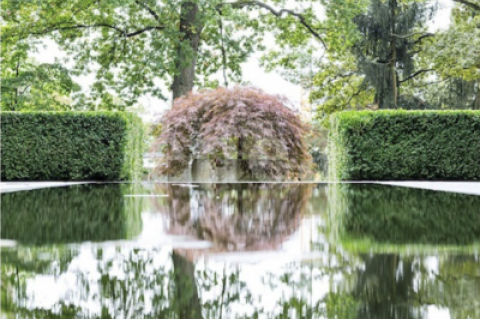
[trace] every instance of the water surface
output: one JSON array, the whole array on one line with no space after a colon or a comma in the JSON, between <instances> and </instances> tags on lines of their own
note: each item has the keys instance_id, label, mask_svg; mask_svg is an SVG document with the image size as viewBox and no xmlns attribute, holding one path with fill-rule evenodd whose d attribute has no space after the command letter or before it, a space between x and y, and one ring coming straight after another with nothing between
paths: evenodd
<instances>
[{"instance_id":1,"label":"water surface","mask_svg":"<svg viewBox=\"0 0 480 319\"><path fill-rule=\"evenodd\" d=\"M479 259L480 221L480 196L474 196L368 184L342 185L310 184L155 184L133 185L110 184L86 185L1 194L1 237L16 242L14 247L1 247L1 302L2 318L360 318L480 318L480 263Z\"/></svg>"}]
</instances>

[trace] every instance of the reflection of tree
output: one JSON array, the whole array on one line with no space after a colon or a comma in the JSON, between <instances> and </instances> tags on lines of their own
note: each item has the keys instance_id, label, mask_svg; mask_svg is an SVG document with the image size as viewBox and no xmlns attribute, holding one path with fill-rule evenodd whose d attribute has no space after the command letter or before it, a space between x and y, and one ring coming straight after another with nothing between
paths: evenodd
<instances>
[{"instance_id":1,"label":"reflection of tree","mask_svg":"<svg viewBox=\"0 0 480 319\"><path fill-rule=\"evenodd\" d=\"M451 318L459 318L464 319L480 317L480 302L478 298L480 294L480 265L474 256L465 256L449 255L436 257L404 256L396 254L378 254L374 255L361 255L364 265L355 271L355 287L342 290L350 294L358 304L355 318L366 318L370 319L383 318L404 319L427 318L427 306L431 305L440 308L445 308L449 310ZM432 259L435 266L432 270Z\"/></svg>"},{"instance_id":2,"label":"reflection of tree","mask_svg":"<svg viewBox=\"0 0 480 319\"><path fill-rule=\"evenodd\" d=\"M198 290L195 275L195 265L180 255L174 252L172 255L174 272L173 274L175 285L175 296L174 294L176 308L175 311L180 319L198 319L202 318L202 311L201 302L198 295Z\"/></svg>"},{"instance_id":3,"label":"reflection of tree","mask_svg":"<svg viewBox=\"0 0 480 319\"><path fill-rule=\"evenodd\" d=\"M166 202L166 211L156 200L154 204L158 210L166 215L169 233L187 235L211 241L215 244L214 251L248 251L278 248L284 240L298 228L313 186L308 184L245 184L214 184L201 190L172 185L158 185L159 191L168 194ZM173 259L175 279L182 278L187 282L186 286L176 283L177 298L188 300L191 307L180 312L180 318L201 318L201 302L198 296L197 281L195 277L192 251L184 250L174 250ZM224 304L228 305L228 300L224 301L226 278L222 278L222 294L221 301L215 304L220 307L219 313L222 315Z\"/></svg>"},{"instance_id":4,"label":"reflection of tree","mask_svg":"<svg viewBox=\"0 0 480 319\"><path fill-rule=\"evenodd\" d=\"M426 278L423 280L418 293L419 299L424 302L434 303L438 305L449 309L451 318L458 319L480 318L480 287L480 264L476 256L453 255L445 258L439 258L439 267L438 272L431 278Z\"/></svg>"},{"instance_id":5,"label":"reflection of tree","mask_svg":"<svg viewBox=\"0 0 480 319\"><path fill-rule=\"evenodd\" d=\"M202 189L194 189L171 185L159 185L160 190L169 195L166 201L166 210L158 202L154 203L159 211L165 214L168 221L168 232L175 234L189 235L196 238L212 241L215 245L215 251L252 251L278 248L284 240L298 229L301 218L304 213L313 186L309 184L213 184Z\"/></svg>"},{"instance_id":6,"label":"reflection of tree","mask_svg":"<svg viewBox=\"0 0 480 319\"><path fill-rule=\"evenodd\" d=\"M394 319L421 318L418 312L413 309L414 291L414 284L413 282L415 274L411 258L401 258L395 254L380 254L372 256L361 256L365 263L364 269L358 271L357 279L353 294L357 300L361 301L356 318L366 318L377 319L390 318Z\"/></svg>"},{"instance_id":7,"label":"reflection of tree","mask_svg":"<svg viewBox=\"0 0 480 319\"><path fill-rule=\"evenodd\" d=\"M2 313L7 318L63 318L49 309L27 309L23 307L27 302L26 282L39 274L50 273L57 275L66 272L68 264L71 262L75 255L73 251L64 247L57 247L24 247L1 249L1 300L0 309L2 309ZM65 314L75 314L75 308L59 301L58 308Z\"/></svg>"}]
</instances>

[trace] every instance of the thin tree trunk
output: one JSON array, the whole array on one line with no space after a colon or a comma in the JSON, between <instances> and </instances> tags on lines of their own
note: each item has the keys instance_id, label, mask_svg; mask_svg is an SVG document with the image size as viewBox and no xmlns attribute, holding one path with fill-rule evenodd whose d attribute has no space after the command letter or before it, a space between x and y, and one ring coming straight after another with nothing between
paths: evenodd
<instances>
[{"instance_id":1,"label":"thin tree trunk","mask_svg":"<svg viewBox=\"0 0 480 319\"><path fill-rule=\"evenodd\" d=\"M395 37L391 36L390 38L391 60L390 69L391 81L392 99L394 108L397 108L398 93L397 80L396 67L397 51L396 53ZM391 34L396 34L395 26L396 14L397 0L390 0L390 16Z\"/></svg>"},{"instance_id":2,"label":"thin tree trunk","mask_svg":"<svg viewBox=\"0 0 480 319\"><path fill-rule=\"evenodd\" d=\"M195 71L197 59L197 52L199 47L201 28L202 30L198 16L199 8L197 3L189 1L184 1L181 6L180 31L183 34L180 43L177 48L177 55L175 61L176 70L171 88L173 93L173 99L180 97L192 91L194 85Z\"/></svg>"}]
</instances>

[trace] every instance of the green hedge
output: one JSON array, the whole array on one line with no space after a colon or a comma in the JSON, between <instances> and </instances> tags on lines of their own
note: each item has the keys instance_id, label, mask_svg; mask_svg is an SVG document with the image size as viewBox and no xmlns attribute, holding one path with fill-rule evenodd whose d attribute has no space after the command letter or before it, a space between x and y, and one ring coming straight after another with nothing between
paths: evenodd
<instances>
[{"instance_id":1,"label":"green hedge","mask_svg":"<svg viewBox=\"0 0 480 319\"><path fill-rule=\"evenodd\" d=\"M480 180L480 111L378 111L342 112L332 115L330 122L331 127L329 143L329 176L333 180Z\"/></svg>"},{"instance_id":2,"label":"green hedge","mask_svg":"<svg viewBox=\"0 0 480 319\"><path fill-rule=\"evenodd\" d=\"M32 181L47 180L134 180L139 178L143 165L143 125L141 119L132 113L120 112L1 112L1 176L3 181L28 180Z\"/></svg>"}]
</instances>

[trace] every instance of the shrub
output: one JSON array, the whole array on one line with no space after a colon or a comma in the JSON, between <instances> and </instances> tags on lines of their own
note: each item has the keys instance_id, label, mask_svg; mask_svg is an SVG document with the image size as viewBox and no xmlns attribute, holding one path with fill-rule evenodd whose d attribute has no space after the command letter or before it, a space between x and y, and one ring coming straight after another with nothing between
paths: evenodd
<instances>
[{"instance_id":1,"label":"shrub","mask_svg":"<svg viewBox=\"0 0 480 319\"><path fill-rule=\"evenodd\" d=\"M286 106L288 102L285 98L269 95L258 89L237 87L232 89L222 88L189 94L176 100L171 110L165 113L161 120L162 133L154 145L154 152L159 150L166 155L160 160L157 170L160 174L176 175L187 168L191 159L209 159L214 166L222 166L228 160L238 160L242 168L247 172L260 172L276 178L285 177L300 177L311 171L312 163L303 137L308 131L307 126Z\"/></svg>"},{"instance_id":2,"label":"shrub","mask_svg":"<svg viewBox=\"0 0 480 319\"><path fill-rule=\"evenodd\" d=\"M2 138L1 149L1 176L3 180L129 180L138 178L143 166L143 128L141 119L131 113L113 112L3 112L1 119L1 134Z\"/></svg>"},{"instance_id":3,"label":"shrub","mask_svg":"<svg viewBox=\"0 0 480 319\"><path fill-rule=\"evenodd\" d=\"M332 115L330 122L329 161L330 179L335 180L480 180L480 112L476 111L401 111L353 112L343 112Z\"/></svg>"}]
</instances>

